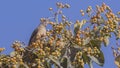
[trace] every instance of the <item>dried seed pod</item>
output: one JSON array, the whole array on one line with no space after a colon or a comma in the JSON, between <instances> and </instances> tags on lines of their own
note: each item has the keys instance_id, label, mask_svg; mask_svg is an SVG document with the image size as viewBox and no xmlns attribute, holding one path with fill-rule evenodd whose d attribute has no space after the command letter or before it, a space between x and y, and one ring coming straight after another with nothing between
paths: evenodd
<instances>
[{"instance_id":1,"label":"dried seed pod","mask_svg":"<svg viewBox=\"0 0 120 68\"><path fill-rule=\"evenodd\" d=\"M101 13L100 6L97 5L96 8L97 8L97 12Z\"/></svg>"},{"instance_id":2,"label":"dried seed pod","mask_svg":"<svg viewBox=\"0 0 120 68\"><path fill-rule=\"evenodd\" d=\"M59 2L55 4L58 6L56 7L60 8L64 8L64 5L61 3Z\"/></svg>"},{"instance_id":3,"label":"dried seed pod","mask_svg":"<svg viewBox=\"0 0 120 68\"><path fill-rule=\"evenodd\" d=\"M89 6L88 7L86 11L87 13L91 12L92 8L93 7Z\"/></svg>"},{"instance_id":4,"label":"dried seed pod","mask_svg":"<svg viewBox=\"0 0 120 68\"><path fill-rule=\"evenodd\" d=\"M59 14L62 14L62 11L59 11Z\"/></svg>"},{"instance_id":5,"label":"dried seed pod","mask_svg":"<svg viewBox=\"0 0 120 68\"><path fill-rule=\"evenodd\" d=\"M4 48L0 48L0 52L1 52L6 49Z\"/></svg>"},{"instance_id":6,"label":"dried seed pod","mask_svg":"<svg viewBox=\"0 0 120 68\"><path fill-rule=\"evenodd\" d=\"M100 7L100 11L103 12L105 11L103 7Z\"/></svg>"},{"instance_id":7,"label":"dried seed pod","mask_svg":"<svg viewBox=\"0 0 120 68\"><path fill-rule=\"evenodd\" d=\"M69 4L65 4L66 9L67 8L70 8L70 5Z\"/></svg>"},{"instance_id":8,"label":"dried seed pod","mask_svg":"<svg viewBox=\"0 0 120 68\"><path fill-rule=\"evenodd\" d=\"M110 12L112 12L111 8L108 6L106 6L106 9Z\"/></svg>"},{"instance_id":9,"label":"dried seed pod","mask_svg":"<svg viewBox=\"0 0 120 68\"><path fill-rule=\"evenodd\" d=\"M104 10L106 10L106 6L107 7L105 3L103 3L102 6Z\"/></svg>"},{"instance_id":10,"label":"dried seed pod","mask_svg":"<svg viewBox=\"0 0 120 68\"><path fill-rule=\"evenodd\" d=\"M85 11L81 10L79 11L82 13Z\"/></svg>"},{"instance_id":11,"label":"dried seed pod","mask_svg":"<svg viewBox=\"0 0 120 68\"><path fill-rule=\"evenodd\" d=\"M54 10L52 9L54 8L49 8L50 11Z\"/></svg>"},{"instance_id":12,"label":"dried seed pod","mask_svg":"<svg viewBox=\"0 0 120 68\"><path fill-rule=\"evenodd\" d=\"M86 14L82 13L81 15L84 16Z\"/></svg>"}]
</instances>

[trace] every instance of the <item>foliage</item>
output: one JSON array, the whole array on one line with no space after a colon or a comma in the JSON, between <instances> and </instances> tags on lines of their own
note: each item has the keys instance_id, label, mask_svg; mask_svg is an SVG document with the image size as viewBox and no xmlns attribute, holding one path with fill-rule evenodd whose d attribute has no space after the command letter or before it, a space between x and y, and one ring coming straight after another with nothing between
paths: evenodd
<instances>
[{"instance_id":1,"label":"foliage","mask_svg":"<svg viewBox=\"0 0 120 68\"><path fill-rule=\"evenodd\" d=\"M114 62L118 67L119 68L120 68L120 45L117 41L116 45L117 45L116 49L115 47L112 47L114 58L115 56L115 62Z\"/></svg>"},{"instance_id":2,"label":"foliage","mask_svg":"<svg viewBox=\"0 0 120 68\"><path fill-rule=\"evenodd\" d=\"M88 20L84 19L80 21L81 20L76 20L76 22L74 23L70 21L69 20L62 12L62 10L66 8L70 8L70 4L56 3L57 7L57 12L54 12L52 8L49 8L49 9L54 15L54 17L44 18L45 19L50 20L48 21L52 23L48 25L53 27L47 31L46 34L45 38L38 40L34 42L30 42L33 44L30 46L25 46L24 42L16 41L12 44L12 48L14 48L14 51L9 54L11 55L8 55L0 54L0 68L52 68L53 65L54 67L55 68L84 68L84 64L88 64L90 68L94 68L93 67L92 63L94 62L101 66L103 66L105 61L103 51L102 53L101 47L103 43L105 47L109 45L109 40L112 36L112 33L114 33L116 37L116 39L117 41L120 37L120 20L119 15L115 15L112 11L109 6L108 6L104 3L100 6L96 5L96 10L93 10L91 6L88 6L87 10L86 11L82 10L80 10L81 15L84 16L88 16ZM5 49L1 48L0 51L1 52ZM74 29L73 27L74 24Z\"/></svg>"}]
</instances>

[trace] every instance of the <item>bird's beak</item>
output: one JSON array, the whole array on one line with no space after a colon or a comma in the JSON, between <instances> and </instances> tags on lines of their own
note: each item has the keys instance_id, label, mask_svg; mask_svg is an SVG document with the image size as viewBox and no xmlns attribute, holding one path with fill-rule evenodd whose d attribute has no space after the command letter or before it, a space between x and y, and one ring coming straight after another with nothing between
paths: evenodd
<instances>
[{"instance_id":1,"label":"bird's beak","mask_svg":"<svg viewBox=\"0 0 120 68\"><path fill-rule=\"evenodd\" d=\"M48 22L50 23L48 24L55 25L55 23L53 22Z\"/></svg>"}]
</instances>

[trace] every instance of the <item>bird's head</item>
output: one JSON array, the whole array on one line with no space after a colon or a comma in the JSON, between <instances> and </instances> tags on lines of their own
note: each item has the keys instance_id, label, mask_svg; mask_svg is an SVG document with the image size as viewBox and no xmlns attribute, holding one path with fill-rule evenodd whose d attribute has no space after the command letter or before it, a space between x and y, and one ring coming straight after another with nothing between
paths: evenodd
<instances>
[{"instance_id":1,"label":"bird's head","mask_svg":"<svg viewBox=\"0 0 120 68\"><path fill-rule=\"evenodd\" d=\"M50 21L49 19L45 18L41 18L40 20L41 24L44 24L42 25L47 26L47 24L49 24L54 25L55 23Z\"/></svg>"},{"instance_id":2,"label":"bird's head","mask_svg":"<svg viewBox=\"0 0 120 68\"><path fill-rule=\"evenodd\" d=\"M47 26L48 23L49 25L49 20L45 18L41 18L40 21L42 25Z\"/></svg>"}]
</instances>

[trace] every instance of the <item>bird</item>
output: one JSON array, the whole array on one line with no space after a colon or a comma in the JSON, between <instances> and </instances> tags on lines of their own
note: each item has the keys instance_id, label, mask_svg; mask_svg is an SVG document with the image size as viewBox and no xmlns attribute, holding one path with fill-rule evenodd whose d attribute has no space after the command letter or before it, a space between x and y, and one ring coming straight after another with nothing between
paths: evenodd
<instances>
[{"instance_id":1,"label":"bird","mask_svg":"<svg viewBox=\"0 0 120 68\"><path fill-rule=\"evenodd\" d=\"M41 22L35 30L33 31L31 36L29 40L28 46L31 46L33 42L34 42L41 39L42 38L46 36L46 30L47 32L46 28L47 24L48 24L52 23L47 19L45 18L41 18L40 20Z\"/></svg>"},{"instance_id":2,"label":"bird","mask_svg":"<svg viewBox=\"0 0 120 68\"><path fill-rule=\"evenodd\" d=\"M24 55L23 56L23 60L29 64L30 63L31 63L35 62L35 58L39 58L38 57L35 53L34 54L35 48L30 46L32 46L32 43L34 43L39 40L43 40L41 39L46 36L46 33L47 29L46 28L47 24L51 24L54 23L49 20L50 19L45 18L41 18L40 20L40 24L36 27L32 33L28 43L28 45L25 49Z\"/></svg>"}]
</instances>

